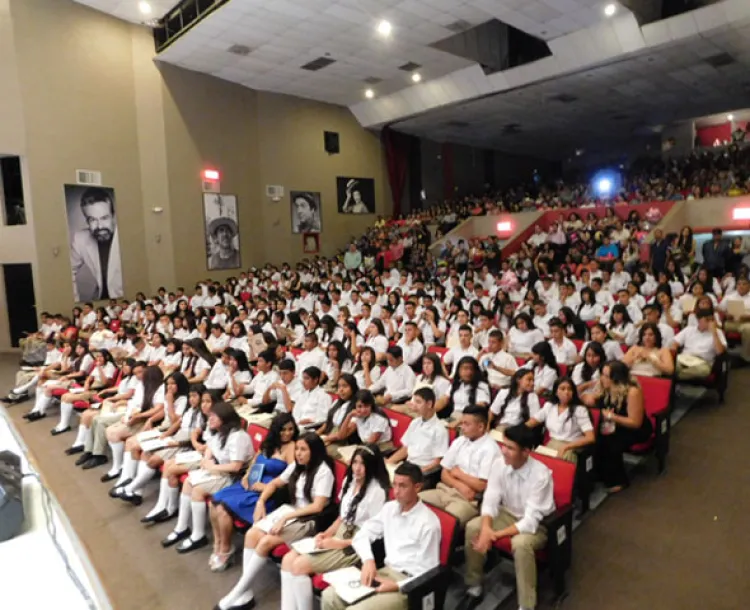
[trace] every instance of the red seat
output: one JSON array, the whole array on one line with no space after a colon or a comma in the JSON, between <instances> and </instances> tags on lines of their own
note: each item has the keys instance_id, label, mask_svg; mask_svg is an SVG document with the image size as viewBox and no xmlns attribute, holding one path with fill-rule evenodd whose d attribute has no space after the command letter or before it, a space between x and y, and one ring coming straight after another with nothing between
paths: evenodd
<instances>
[{"instance_id":1,"label":"red seat","mask_svg":"<svg viewBox=\"0 0 750 610\"><path fill-rule=\"evenodd\" d=\"M61 397L67 393L68 393L68 389L64 388L54 388L50 394L54 397Z\"/></svg>"},{"instance_id":2,"label":"red seat","mask_svg":"<svg viewBox=\"0 0 750 610\"><path fill-rule=\"evenodd\" d=\"M657 459L660 474L664 470L666 457L668 452L671 428L670 418L673 383L671 379L655 377L636 377L643 391L645 414L652 422L652 435L647 441L631 446L630 451L636 454L642 454L654 452Z\"/></svg>"},{"instance_id":3,"label":"red seat","mask_svg":"<svg viewBox=\"0 0 750 610\"><path fill-rule=\"evenodd\" d=\"M411 423L413 418L409 415L392 410L393 409L384 408L383 410L389 419L392 427L392 439L395 447L400 449L402 438Z\"/></svg>"},{"instance_id":4,"label":"red seat","mask_svg":"<svg viewBox=\"0 0 750 610\"><path fill-rule=\"evenodd\" d=\"M249 424L247 431L251 438L253 445L254 450L256 453L259 452L261 444L265 439L268 433L268 429L263 427L256 424Z\"/></svg>"},{"instance_id":5,"label":"red seat","mask_svg":"<svg viewBox=\"0 0 750 610\"><path fill-rule=\"evenodd\" d=\"M85 410L89 408L91 404L87 401L79 400L80 401L75 401L73 404L74 409L79 410Z\"/></svg>"},{"instance_id":6,"label":"red seat","mask_svg":"<svg viewBox=\"0 0 750 610\"><path fill-rule=\"evenodd\" d=\"M429 346L427 352L437 354L442 359L443 355L449 351L448 348L434 345L430 346Z\"/></svg>"},{"instance_id":7,"label":"red seat","mask_svg":"<svg viewBox=\"0 0 750 610\"><path fill-rule=\"evenodd\" d=\"M273 560L280 562L286 554L290 551L290 547L283 543L273 549L271 553Z\"/></svg>"},{"instance_id":8,"label":"red seat","mask_svg":"<svg viewBox=\"0 0 750 610\"><path fill-rule=\"evenodd\" d=\"M121 325L120 320L116 319L113 319L109 324L109 330L115 333L119 330Z\"/></svg>"},{"instance_id":9,"label":"red seat","mask_svg":"<svg viewBox=\"0 0 750 610\"><path fill-rule=\"evenodd\" d=\"M583 348L584 342L584 341L576 339L572 339L573 344L575 345L578 352Z\"/></svg>"},{"instance_id":10,"label":"red seat","mask_svg":"<svg viewBox=\"0 0 750 610\"><path fill-rule=\"evenodd\" d=\"M345 463L339 460L334 460L334 468L335 482L336 484L335 489L336 497L338 498L342 488L347 473L348 467Z\"/></svg>"},{"instance_id":11,"label":"red seat","mask_svg":"<svg viewBox=\"0 0 750 610\"><path fill-rule=\"evenodd\" d=\"M556 507L555 512L544 519L542 523L547 529L548 538L546 548L537 551L536 556L537 562L548 565L552 576L556 595L559 599L564 593L564 584L565 571L570 567L572 556L571 538L572 534L573 500L576 467L573 463L560 459L533 453L532 458L542 463L552 471L553 485L553 495ZM512 557L511 544L511 539L507 537L495 542L494 547L506 556Z\"/></svg>"},{"instance_id":12,"label":"red seat","mask_svg":"<svg viewBox=\"0 0 750 610\"><path fill-rule=\"evenodd\" d=\"M558 366L560 373L560 377L564 377L568 375L568 365L564 364L558 364Z\"/></svg>"}]
</instances>

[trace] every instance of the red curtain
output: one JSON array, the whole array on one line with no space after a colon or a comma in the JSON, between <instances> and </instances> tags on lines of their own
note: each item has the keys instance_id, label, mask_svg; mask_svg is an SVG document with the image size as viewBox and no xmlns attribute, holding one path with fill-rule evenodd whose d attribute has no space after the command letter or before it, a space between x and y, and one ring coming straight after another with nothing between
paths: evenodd
<instances>
[{"instance_id":1,"label":"red curtain","mask_svg":"<svg viewBox=\"0 0 750 610\"><path fill-rule=\"evenodd\" d=\"M702 127L698 127L696 132L700 145L704 147L711 147L717 139L723 144L726 141L731 141L732 124L729 122L718 125L714 125Z\"/></svg>"},{"instance_id":2,"label":"red curtain","mask_svg":"<svg viewBox=\"0 0 750 610\"><path fill-rule=\"evenodd\" d=\"M405 187L408 168L408 159L410 140L408 136L395 131L388 127L385 127L382 132L382 141L384 146L390 187L393 200L393 216L398 217L401 213L401 204Z\"/></svg>"},{"instance_id":3,"label":"red curtain","mask_svg":"<svg viewBox=\"0 0 750 610\"><path fill-rule=\"evenodd\" d=\"M443 196L446 200L455 198L454 158L454 153L452 145L446 142L442 144L441 154L443 165L443 181L444 191Z\"/></svg>"}]
</instances>

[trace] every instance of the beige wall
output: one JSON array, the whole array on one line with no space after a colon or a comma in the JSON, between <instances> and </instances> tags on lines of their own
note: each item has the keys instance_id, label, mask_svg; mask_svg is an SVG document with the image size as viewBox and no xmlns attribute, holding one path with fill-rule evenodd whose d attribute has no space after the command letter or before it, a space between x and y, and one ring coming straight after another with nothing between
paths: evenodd
<instances>
[{"instance_id":1,"label":"beige wall","mask_svg":"<svg viewBox=\"0 0 750 610\"><path fill-rule=\"evenodd\" d=\"M288 192L295 189L321 191L323 202L321 251L329 255L374 222L375 216L349 217L336 212L336 175L371 177L376 181L377 213L387 213L392 208L379 137L363 130L347 109L248 89L212 77L153 62L154 42L148 29L123 22L68 0L0 0L0 153L22 156L29 226L0 228L0 262L31 262L34 268L38 309L70 311L73 299L63 185L74 181L76 168L102 171L104 185L115 188L125 291L130 298L138 291L153 292L159 286L189 285L207 276L200 172L209 165L222 171L222 191L238 196L243 268L269 262L296 261L303 257L301 236L292 235ZM339 131L342 154L330 156L323 149L323 131ZM267 184L284 185L287 196L276 204L264 196ZM7 344L6 320L0 318L0 349ZM217 280L238 272L211 273Z\"/></svg>"}]
</instances>

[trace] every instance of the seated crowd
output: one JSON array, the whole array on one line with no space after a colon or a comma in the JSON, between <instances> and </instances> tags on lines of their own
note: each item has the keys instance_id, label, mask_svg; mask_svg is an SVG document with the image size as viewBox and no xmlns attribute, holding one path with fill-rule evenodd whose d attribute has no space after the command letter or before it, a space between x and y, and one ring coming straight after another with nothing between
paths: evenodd
<instances>
[{"instance_id":1,"label":"seated crowd","mask_svg":"<svg viewBox=\"0 0 750 610\"><path fill-rule=\"evenodd\" d=\"M530 453L542 443L546 453L574 463L583 449L591 449L597 477L612 494L629 485L623 454L652 436L639 377L706 378L727 347L722 325L740 332L746 351L750 350L750 284L745 266L733 264L730 251L711 267L693 268L694 246L689 228L663 252L658 237L649 262L627 257L628 242L640 219L623 224L610 213L597 222L568 217L560 229L565 240L533 239L511 260L502 260L497 271L460 262L439 268L365 270L364 262L352 269L337 259L254 269L223 282L201 281L190 296L181 288L96 309L87 303L70 318L44 315L41 331L26 341L28 350L44 345L45 362L21 368L7 402L34 401L25 419L38 422L59 402L59 419L51 434L67 434L78 411L78 430L67 452L83 470L110 464L100 480L114 482L109 496L137 506L154 477L159 476L157 501L142 520L146 525L177 520L162 544L184 554L209 545L209 525L213 546L208 562L210 571L227 570L237 554L232 541L237 525L247 526L239 582L216 606L221 610L253 607L253 586L273 549L311 536L320 553L287 552L281 563L282 609L312 609L313 575L353 565L361 566L362 582L378 592L353 608L407 608L399 582L425 573L439 564L440 525L429 504L453 515L465 530L466 608L480 603L485 556L494 544L507 538L514 557L520 608L530 610L537 605L535 551L543 548L548 535L542 521L555 510L551 471ZM391 412L414 417L396 444ZM244 428L261 418L268 431L257 444ZM323 592L323 609L345 607L331 587ZM385 548L385 566L378 569L371 544L381 538ZM291 509L269 525L265 518L284 502ZM347 467L338 494L336 460ZM336 515L321 528L332 508Z\"/></svg>"}]
</instances>

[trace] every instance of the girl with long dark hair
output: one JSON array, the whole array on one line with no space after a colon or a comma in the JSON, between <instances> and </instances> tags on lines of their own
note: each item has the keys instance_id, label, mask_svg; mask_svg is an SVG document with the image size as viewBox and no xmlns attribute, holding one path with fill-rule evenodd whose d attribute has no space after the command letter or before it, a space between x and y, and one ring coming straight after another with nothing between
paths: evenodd
<instances>
[{"instance_id":1,"label":"girl with long dark hair","mask_svg":"<svg viewBox=\"0 0 750 610\"><path fill-rule=\"evenodd\" d=\"M352 372L357 381L359 388L366 388L370 387L380 379L382 372L377 362L377 356L374 349L369 346L365 346L358 352L357 363Z\"/></svg>"},{"instance_id":2,"label":"girl with long dark hair","mask_svg":"<svg viewBox=\"0 0 750 610\"><path fill-rule=\"evenodd\" d=\"M390 420L376 403L375 398L369 390L359 390L354 398L355 406L350 418L343 423L343 434L346 439L356 431L361 440L367 444L377 445L383 451L392 450L392 432Z\"/></svg>"},{"instance_id":3,"label":"girl with long dark hair","mask_svg":"<svg viewBox=\"0 0 750 610\"><path fill-rule=\"evenodd\" d=\"M447 406L438 413L439 418L451 417L450 427L455 427L459 424L460 414L469 406L476 406L487 407L491 402L489 385L484 380L484 376L476 359L470 356L465 356L459 360L456 366L456 372L451 389Z\"/></svg>"},{"instance_id":4,"label":"girl with long dark hair","mask_svg":"<svg viewBox=\"0 0 750 610\"><path fill-rule=\"evenodd\" d=\"M323 573L356 565L360 559L351 550L352 538L361 525L380 511L387 499L387 493L390 486L382 455L376 446L362 445L354 453L341 490L339 516L330 527L315 537L316 548L324 550L311 554L300 554L292 550L284 556L281 568L281 585L282 607L289 610L309 610L313 605L313 592L310 574Z\"/></svg>"},{"instance_id":5,"label":"girl with long dark hair","mask_svg":"<svg viewBox=\"0 0 750 610\"><path fill-rule=\"evenodd\" d=\"M251 587L273 549L283 543L289 544L313 534L315 530L314 518L322 513L333 497L335 482L332 459L327 455L323 441L313 432L307 432L297 440L295 450L295 463L289 465L280 476L267 484L256 504L253 519L254 526L245 535L242 574L237 584L216 606L221 610L252 607L254 595ZM288 487L293 511L277 518L268 533L257 525L267 514L266 504L278 489Z\"/></svg>"},{"instance_id":6,"label":"girl with long dark hair","mask_svg":"<svg viewBox=\"0 0 750 610\"><path fill-rule=\"evenodd\" d=\"M593 340L586 345L582 361L574 367L571 375L573 383L576 385L577 395L584 396L594 393L603 367L607 360L603 346Z\"/></svg>"},{"instance_id":7,"label":"girl with long dark hair","mask_svg":"<svg viewBox=\"0 0 750 610\"><path fill-rule=\"evenodd\" d=\"M207 439L207 446L198 469L191 471L183 485L179 504L177 524L174 529L161 543L165 548L183 540L177 547L178 553L186 553L209 544L205 534L207 511L206 500L214 493L230 485L254 455L251 439L243 429L241 419L230 403L220 402L213 405L208 418L208 428L210 432ZM192 520L192 531L189 526Z\"/></svg>"},{"instance_id":8,"label":"girl with long dark hair","mask_svg":"<svg viewBox=\"0 0 750 610\"><path fill-rule=\"evenodd\" d=\"M490 408L490 425L503 430L508 427L524 423L537 414L540 408L539 400L534 391L534 372L527 369L520 369L513 375L509 388L500 390Z\"/></svg>"},{"instance_id":9,"label":"girl with long dark hair","mask_svg":"<svg viewBox=\"0 0 750 610\"><path fill-rule=\"evenodd\" d=\"M316 432L320 435L327 447L329 455L335 455L339 446L343 445L348 439L350 435L346 425L348 417L353 411L356 404L355 397L359 391L356 378L350 374L342 374L338 380L337 393L338 397L329 411L326 421Z\"/></svg>"},{"instance_id":10,"label":"girl with long dark hair","mask_svg":"<svg viewBox=\"0 0 750 610\"><path fill-rule=\"evenodd\" d=\"M534 345L532 349L532 355L530 359L521 369L530 370L534 372L534 388L536 393L540 395L545 394L551 391L557 378L560 376L560 370L551 347L548 342L543 341Z\"/></svg>"},{"instance_id":11,"label":"girl with long dark hair","mask_svg":"<svg viewBox=\"0 0 750 610\"><path fill-rule=\"evenodd\" d=\"M536 344L544 341L544 336L541 330L536 328L529 314L523 312L517 314L514 320L514 326L507 332L508 351L515 355L529 355L532 351L532 347Z\"/></svg>"}]
</instances>

